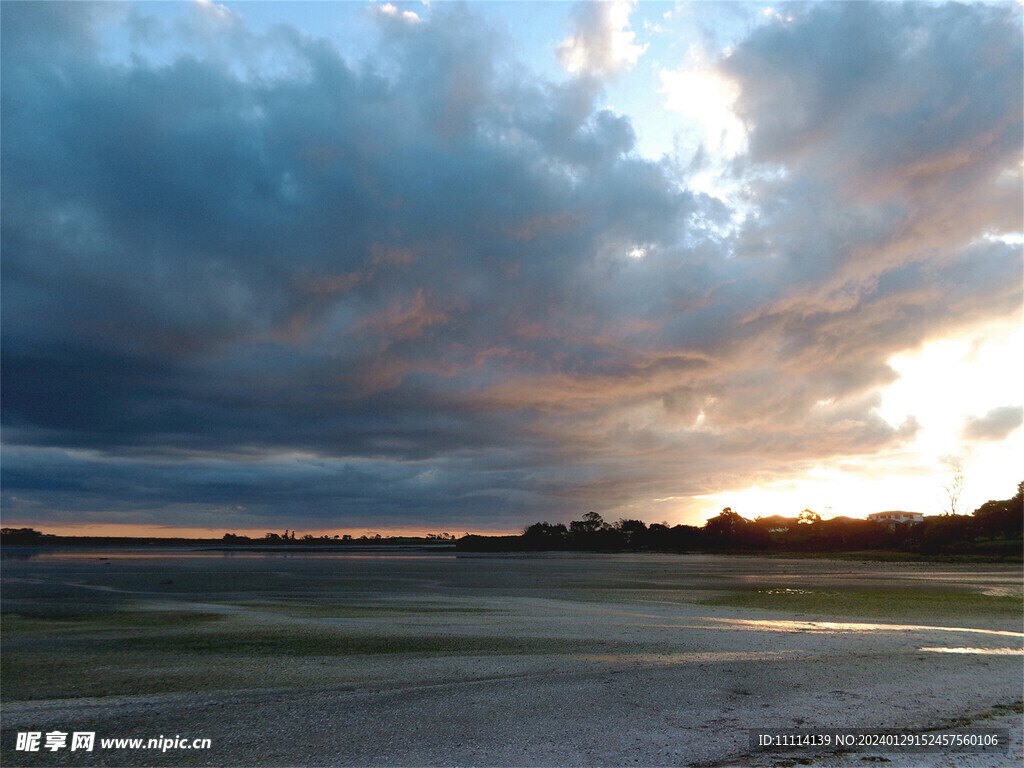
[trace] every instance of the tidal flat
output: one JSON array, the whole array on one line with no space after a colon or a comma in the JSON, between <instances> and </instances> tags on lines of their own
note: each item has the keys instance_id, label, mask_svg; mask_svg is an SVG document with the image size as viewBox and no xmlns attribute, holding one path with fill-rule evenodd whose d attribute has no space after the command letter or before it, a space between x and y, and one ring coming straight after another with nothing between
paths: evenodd
<instances>
[{"instance_id":1,"label":"tidal flat","mask_svg":"<svg viewBox=\"0 0 1024 768\"><path fill-rule=\"evenodd\" d=\"M489 765L863 765L866 758L891 765L1021 765L1022 573L1020 564L893 563L707 555L573 554L458 555L451 551L262 552L165 549L53 550L11 547L2 558L0 686L3 708L0 764L15 765L371 765L378 766ZM1011 749L984 754L805 751L780 754L749 749L748 728L886 728L914 732L983 727L1010 728ZM26 752L16 749L16 733L92 731L100 738L209 738L210 749L154 751L107 748Z\"/></svg>"}]
</instances>

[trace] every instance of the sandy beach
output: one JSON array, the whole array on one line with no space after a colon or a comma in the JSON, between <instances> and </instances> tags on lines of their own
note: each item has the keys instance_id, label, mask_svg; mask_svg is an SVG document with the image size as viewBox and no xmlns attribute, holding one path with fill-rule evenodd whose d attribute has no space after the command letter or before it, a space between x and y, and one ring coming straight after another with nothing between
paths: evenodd
<instances>
[{"instance_id":1,"label":"sandy beach","mask_svg":"<svg viewBox=\"0 0 1024 768\"><path fill-rule=\"evenodd\" d=\"M753 765L785 765L1016 766L1021 763L1021 572L1019 566L798 560L702 555L572 555L456 556L452 553L368 552L362 555L79 551L3 560L3 765L19 765L503 765ZM749 729L897 729L911 734L1009 728L1011 748L977 755L953 748L931 753L806 749L782 753L750 750ZM16 750L16 732L56 730L118 737L210 739L210 749Z\"/></svg>"}]
</instances>

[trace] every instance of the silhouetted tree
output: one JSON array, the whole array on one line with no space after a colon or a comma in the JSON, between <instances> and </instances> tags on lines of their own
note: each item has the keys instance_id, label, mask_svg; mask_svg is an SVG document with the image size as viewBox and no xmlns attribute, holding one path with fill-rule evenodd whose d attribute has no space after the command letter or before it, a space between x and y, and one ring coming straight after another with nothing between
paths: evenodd
<instances>
[{"instance_id":1,"label":"silhouetted tree","mask_svg":"<svg viewBox=\"0 0 1024 768\"><path fill-rule=\"evenodd\" d=\"M712 546L732 546L738 544L743 530L749 522L729 507L725 507L719 515L708 520L704 525L705 537Z\"/></svg>"},{"instance_id":2,"label":"silhouetted tree","mask_svg":"<svg viewBox=\"0 0 1024 768\"><path fill-rule=\"evenodd\" d=\"M917 540L920 553L932 554L962 550L974 539L974 518L964 515L944 514L936 516L929 516L923 522L913 526L908 532L908 539Z\"/></svg>"},{"instance_id":3,"label":"silhouetted tree","mask_svg":"<svg viewBox=\"0 0 1024 768\"><path fill-rule=\"evenodd\" d=\"M797 518L777 515L758 517L749 523L752 530L757 532L758 536L767 542L765 546L775 549L784 549L788 547L789 537L793 529L797 528Z\"/></svg>"},{"instance_id":4,"label":"silhouetted tree","mask_svg":"<svg viewBox=\"0 0 1024 768\"><path fill-rule=\"evenodd\" d=\"M987 536L996 537L1016 538L1021 536L1024 523L1024 481L1019 483L1016 495L1009 499L999 501L991 500L982 505L973 513L979 532Z\"/></svg>"},{"instance_id":5,"label":"silhouetted tree","mask_svg":"<svg viewBox=\"0 0 1024 768\"><path fill-rule=\"evenodd\" d=\"M697 550L702 548L705 542L703 529L694 526L686 525L677 525L668 530L670 546L669 548L678 551L684 551ZM655 529L652 524L651 529Z\"/></svg>"},{"instance_id":6,"label":"silhouetted tree","mask_svg":"<svg viewBox=\"0 0 1024 768\"><path fill-rule=\"evenodd\" d=\"M599 513L591 511L584 515L582 520L571 521L569 527L569 538L572 548L584 550L609 550L620 549L622 545L618 532L610 525L604 521Z\"/></svg>"},{"instance_id":7,"label":"silhouetted tree","mask_svg":"<svg viewBox=\"0 0 1024 768\"><path fill-rule=\"evenodd\" d=\"M575 534L593 534L602 529L606 524L600 514L592 511L585 514L581 520L573 521L570 524L570 531Z\"/></svg>"},{"instance_id":8,"label":"silhouetted tree","mask_svg":"<svg viewBox=\"0 0 1024 768\"><path fill-rule=\"evenodd\" d=\"M965 482L965 475L961 462L956 462L953 467L953 473L949 481L944 487L945 492L948 500L948 507L947 514L956 516L959 500L964 488Z\"/></svg>"},{"instance_id":9,"label":"silhouetted tree","mask_svg":"<svg viewBox=\"0 0 1024 768\"><path fill-rule=\"evenodd\" d=\"M812 545L821 550L834 551L871 549L881 547L882 537L889 531L873 521L840 516L826 520L822 520L814 524L815 535Z\"/></svg>"},{"instance_id":10,"label":"silhouetted tree","mask_svg":"<svg viewBox=\"0 0 1024 768\"><path fill-rule=\"evenodd\" d=\"M645 535L645 543L648 548L662 550L670 550L676 548L672 538L671 531L669 527L663 523L653 523L648 528Z\"/></svg>"},{"instance_id":11,"label":"silhouetted tree","mask_svg":"<svg viewBox=\"0 0 1024 768\"><path fill-rule=\"evenodd\" d=\"M44 534L37 530L32 528L15 528L5 527L0 530L0 539L3 543L11 545L26 544L33 544L38 543L45 538Z\"/></svg>"},{"instance_id":12,"label":"silhouetted tree","mask_svg":"<svg viewBox=\"0 0 1024 768\"><path fill-rule=\"evenodd\" d=\"M620 519L613 527L622 543L622 546L630 548L638 548L646 544L646 540L647 528L646 524L639 520L629 519Z\"/></svg>"},{"instance_id":13,"label":"silhouetted tree","mask_svg":"<svg viewBox=\"0 0 1024 768\"><path fill-rule=\"evenodd\" d=\"M538 522L526 528L523 533L524 543L530 549L563 549L567 542L568 530L564 524L553 524L546 522Z\"/></svg>"}]
</instances>

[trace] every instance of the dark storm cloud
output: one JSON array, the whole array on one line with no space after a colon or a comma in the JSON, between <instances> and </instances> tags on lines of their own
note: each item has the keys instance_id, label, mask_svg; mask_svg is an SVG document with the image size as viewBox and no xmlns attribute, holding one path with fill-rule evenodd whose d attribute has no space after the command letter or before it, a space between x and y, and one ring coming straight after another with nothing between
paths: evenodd
<instances>
[{"instance_id":1,"label":"dark storm cloud","mask_svg":"<svg viewBox=\"0 0 1024 768\"><path fill-rule=\"evenodd\" d=\"M479 526L482 507L489 513L484 525L517 527L522 513L543 514L549 501L543 496L565 482L543 467L527 469L517 454L517 469L507 469L455 455L442 462L339 460L314 456L205 455L195 452L178 458L140 459L107 456L88 452L14 447L5 451L4 485L15 490L5 498L5 513L17 517L32 513L32 505L46 504L52 523L119 522L222 528L301 527L327 528L341 526L416 527Z\"/></svg>"},{"instance_id":2,"label":"dark storm cloud","mask_svg":"<svg viewBox=\"0 0 1024 768\"><path fill-rule=\"evenodd\" d=\"M1013 247L981 237L1019 228L1020 34L1013 17L991 9L841 4L756 33L721 64L743 89L738 108L750 131L751 156L736 161L761 215L733 233L727 204L688 189L678 167L637 157L630 120L600 107L601 83L590 76L547 83L510 57L511 42L462 8L440 5L423 22L376 10L378 41L365 62L349 62L331 43L283 24L255 34L240 17L203 6L177 25L153 20L142 6L5 2L3 18L3 412L7 505L19 514L182 524L261 526L275 515L322 526L429 521L504 527L578 513L582 502L613 508L654 496L691 493L832 455L867 453L912 438L917 423L890 425L877 416L878 389L896 377L885 360L945 328L1005 315L1020 303L1020 264ZM130 56L104 36L112 28L134 42Z\"/></svg>"},{"instance_id":3,"label":"dark storm cloud","mask_svg":"<svg viewBox=\"0 0 1024 768\"><path fill-rule=\"evenodd\" d=\"M212 55L181 55L166 63L104 61L90 25L99 9L13 4L4 22L4 417L8 442L106 451L85 465L69 454L64 472L21 470L22 454L9 454L4 473L7 489L59 485L83 473L108 491L110 504L254 501L282 510L307 503L310 516L388 511L397 521L431 509L459 518L462 497L496 517L514 496L519 510L537 482L526 477L551 451L535 442L518 414L488 414L459 394L480 391L516 371L596 368L603 363L578 315L605 316L614 297L592 298L586 261L595 249L671 238L695 205L693 196L673 190L659 167L626 156L634 140L628 120L594 108L594 83L557 86L500 75L492 32L455 12L438 11L428 28L385 18L382 46L397 76L354 70L326 43L281 27L260 40L233 26ZM332 476L336 496L367 487L365 504L335 505L306 478L299 494L282 467L221 464L119 465L110 455L171 456L181 452L289 452L390 461L442 460L459 468L437 470L436 489L401 490L413 464L375 484ZM225 60L260 49L287 56L294 66L263 77L240 77ZM489 470L487 457L459 458L459 453L486 449L505 458L515 473ZM579 338L563 336L562 322L584 328ZM95 498L100 491L85 485L70 490Z\"/></svg>"}]
</instances>

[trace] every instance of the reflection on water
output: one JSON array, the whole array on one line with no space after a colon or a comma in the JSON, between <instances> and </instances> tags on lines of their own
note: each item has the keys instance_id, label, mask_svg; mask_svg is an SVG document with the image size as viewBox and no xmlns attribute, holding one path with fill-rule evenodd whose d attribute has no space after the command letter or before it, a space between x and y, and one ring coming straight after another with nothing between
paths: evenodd
<instances>
[{"instance_id":1,"label":"reflection on water","mask_svg":"<svg viewBox=\"0 0 1024 768\"><path fill-rule=\"evenodd\" d=\"M5 547L2 553L3 559L28 560L39 562L125 561L239 559L251 559L262 560L278 558L291 558L306 559L324 557L342 557L348 560L375 559L455 560L455 549L449 546L409 545L354 545L350 547L262 547L231 549L226 548L208 549L190 549L178 547L152 548L96 548L54 549L38 547Z\"/></svg>"},{"instance_id":2,"label":"reflection on water","mask_svg":"<svg viewBox=\"0 0 1024 768\"><path fill-rule=\"evenodd\" d=\"M847 632L927 631L964 632L1005 636L1024 637L1024 633L1008 631L961 627L854 622L771 620L722 619L710 619L710 621L733 625L748 626L752 628L787 631L806 631L824 633Z\"/></svg>"},{"instance_id":3,"label":"reflection on water","mask_svg":"<svg viewBox=\"0 0 1024 768\"><path fill-rule=\"evenodd\" d=\"M806 658L811 654L803 650L782 650L780 651L720 652L688 652L657 654L650 653L632 654L605 654L580 656L582 660L612 663L626 663L631 662L669 664L733 661L764 661L791 658Z\"/></svg>"},{"instance_id":4,"label":"reflection on water","mask_svg":"<svg viewBox=\"0 0 1024 768\"><path fill-rule=\"evenodd\" d=\"M1024 655L1024 648L985 648L963 647L921 647L919 651L928 651L941 653L958 654L1001 655Z\"/></svg>"},{"instance_id":5,"label":"reflection on water","mask_svg":"<svg viewBox=\"0 0 1024 768\"><path fill-rule=\"evenodd\" d=\"M930 631L973 633L1024 638L1024 633L1010 631L960 627L851 622L737 619L704 617L695 617L692 624L644 624L640 626L663 628L699 629L729 629L759 631L804 632L823 634L834 634L842 632L861 632Z\"/></svg>"},{"instance_id":6,"label":"reflection on water","mask_svg":"<svg viewBox=\"0 0 1024 768\"><path fill-rule=\"evenodd\" d=\"M743 661L802 660L821 655L802 649L791 649L776 651L741 651L701 652L610 654L586 655L580 656L581 660L608 663L680 664ZM919 651L955 654L997 655L1001 656L1024 655L1024 648L933 647L920 647Z\"/></svg>"},{"instance_id":7,"label":"reflection on water","mask_svg":"<svg viewBox=\"0 0 1024 768\"><path fill-rule=\"evenodd\" d=\"M982 595L994 597L1011 597L1020 598L1021 594L1021 590L1019 586L1015 587L992 587L981 590Z\"/></svg>"}]
</instances>

